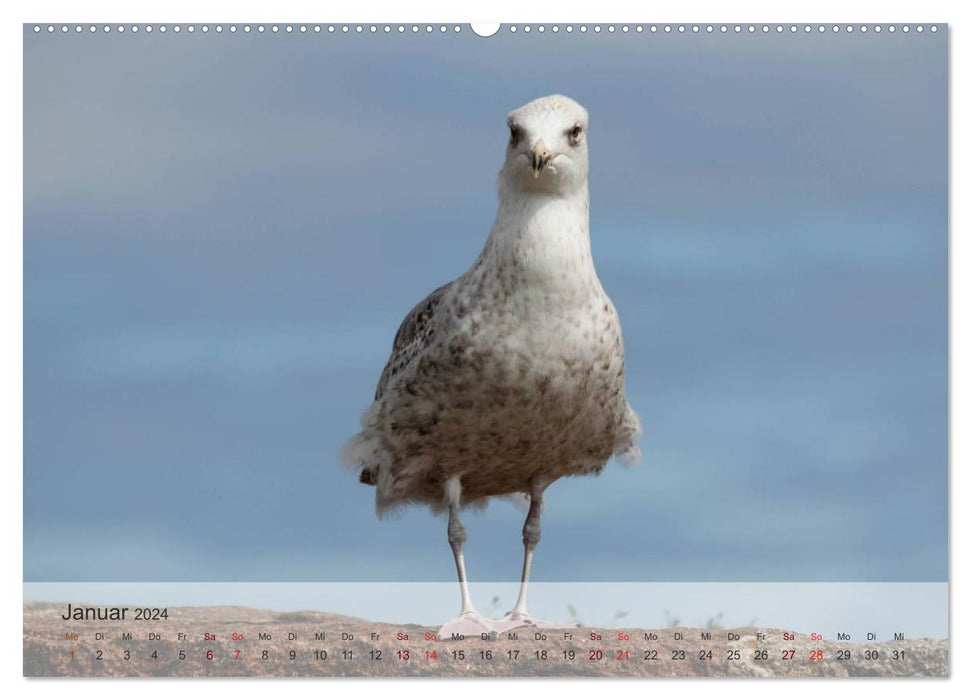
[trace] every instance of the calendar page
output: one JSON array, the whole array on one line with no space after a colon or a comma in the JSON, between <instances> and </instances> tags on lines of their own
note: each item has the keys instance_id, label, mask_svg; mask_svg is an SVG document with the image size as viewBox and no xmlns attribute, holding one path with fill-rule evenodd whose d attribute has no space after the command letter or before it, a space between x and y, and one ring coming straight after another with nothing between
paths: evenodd
<instances>
[{"instance_id":1,"label":"calendar page","mask_svg":"<svg viewBox=\"0 0 971 700\"><path fill-rule=\"evenodd\" d=\"M23 411L23 675L33 677L513 676L754 677L949 676L948 503L948 25L931 23L783 24L72 23L23 25Z\"/></svg>"}]
</instances>

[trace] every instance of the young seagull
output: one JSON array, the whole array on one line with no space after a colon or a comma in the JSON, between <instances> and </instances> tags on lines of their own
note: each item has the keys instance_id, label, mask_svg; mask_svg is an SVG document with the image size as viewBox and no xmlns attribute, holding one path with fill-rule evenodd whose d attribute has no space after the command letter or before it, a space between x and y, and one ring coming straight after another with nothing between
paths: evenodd
<instances>
[{"instance_id":1,"label":"young seagull","mask_svg":"<svg viewBox=\"0 0 971 700\"><path fill-rule=\"evenodd\" d=\"M637 462L639 420L626 399L624 381L624 347L618 315L598 279L591 256L589 222L587 111L571 98L555 95L537 99L508 114L509 140L498 185L499 209L489 237L473 266L459 278L435 290L409 313L396 334L390 358L379 381L373 403L362 419L362 430L344 446L343 462L360 470L360 482L375 486L377 513L409 503L425 503L434 511L448 511L448 538L455 560L461 592L461 614L441 628L441 636L497 631L520 625L541 624L527 612L526 597L533 554L539 540L544 490L563 476L599 474L612 454ZM469 595L463 551L467 533L459 518L461 508L484 504L489 497L523 494L530 500L522 535L525 549L518 601L502 622L490 620L476 613Z\"/></svg>"}]
</instances>

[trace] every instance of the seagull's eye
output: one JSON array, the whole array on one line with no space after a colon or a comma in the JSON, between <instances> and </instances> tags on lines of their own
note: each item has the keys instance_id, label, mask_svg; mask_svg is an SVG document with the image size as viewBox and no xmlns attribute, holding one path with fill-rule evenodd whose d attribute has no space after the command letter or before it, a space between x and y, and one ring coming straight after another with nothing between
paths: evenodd
<instances>
[{"instance_id":1,"label":"seagull's eye","mask_svg":"<svg viewBox=\"0 0 971 700\"><path fill-rule=\"evenodd\" d=\"M578 144L582 135L583 130L581 124L576 124L573 128L568 131L568 135L571 143L574 146Z\"/></svg>"},{"instance_id":2,"label":"seagull's eye","mask_svg":"<svg viewBox=\"0 0 971 700\"><path fill-rule=\"evenodd\" d=\"M510 138L509 145L513 147L517 146L520 141L522 137L522 131L518 125L514 124L509 124L510 134Z\"/></svg>"}]
</instances>

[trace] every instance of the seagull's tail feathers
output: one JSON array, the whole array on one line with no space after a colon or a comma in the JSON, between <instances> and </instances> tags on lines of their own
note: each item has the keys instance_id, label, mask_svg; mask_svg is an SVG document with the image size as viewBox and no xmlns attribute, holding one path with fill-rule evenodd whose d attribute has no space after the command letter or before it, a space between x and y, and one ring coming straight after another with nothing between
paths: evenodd
<instances>
[{"instance_id":1,"label":"seagull's tail feathers","mask_svg":"<svg viewBox=\"0 0 971 700\"><path fill-rule=\"evenodd\" d=\"M621 466L630 468L638 466L642 460L642 453L640 449L637 445L632 444L627 447L620 450L616 455Z\"/></svg>"},{"instance_id":2,"label":"seagull's tail feathers","mask_svg":"<svg viewBox=\"0 0 971 700\"><path fill-rule=\"evenodd\" d=\"M368 465L369 447L366 435L362 432L355 435L347 441L340 452L339 459L341 466L353 471L359 471L361 483L376 485L377 469Z\"/></svg>"},{"instance_id":3,"label":"seagull's tail feathers","mask_svg":"<svg viewBox=\"0 0 971 700\"><path fill-rule=\"evenodd\" d=\"M401 518L406 508L411 503L406 500L401 500L390 502L386 502L379 498L376 498L375 505L375 512L378 518L382 520L397 520Z\"/></svg>"},{"instance_id":4,"label":"seagull's tail feathers","mask_svg":"<svg viewBox=\"0 0 971 700\"><path fill-rule=\"evenodd\" d=\"M371 429L376 417L376 408L373 403L363 414L361 420L362 430L350 438L343 446L339 456L339 461L342 466L352 471L359 471L361 483L372 485L377 484L379 458L378 451L379 440L375 438L374 433Z\"/></svg>"},{"instance_id":5,"label":"seagull's tail feathers","mask_svg":"<svg viewBox=\"0 0 971 700\"><path fill-rule=\"evenodd\" d=\"M640 438L643 433L640 420L637 414L632 408L628 407L628 412L625 423L625 437L617 444L614 454L622 467L633 467L639 465L642 459L642 453L636 442Z\"/></svg>"}]
</instances>

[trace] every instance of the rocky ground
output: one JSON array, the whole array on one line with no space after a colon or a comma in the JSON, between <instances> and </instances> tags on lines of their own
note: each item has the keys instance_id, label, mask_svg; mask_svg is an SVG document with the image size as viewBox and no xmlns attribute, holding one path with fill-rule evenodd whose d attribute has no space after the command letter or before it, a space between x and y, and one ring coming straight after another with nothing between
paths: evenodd
<instances>
[{"instance_id":1,"label":"rocky ground","mask_svg":"<svg viewBox=\"0 0 971 700\"><path fill-rule=\"evenodd\" d=\"M369 676L512 676L742 677L829 676L948 676L949 640L921 639L875 642L823 640L784 630L752 628L730 630L681 628L651 630L635 629L568 628L559 630L519 629L490 639L438 640L435 628L409 624L390 624L319 612L282 613L238 607L184 607L167 609L167 619L135 622L130 609L125 621L63 621L67 603L24 603L24 676Z\"/></svg>"}]
</instances>

